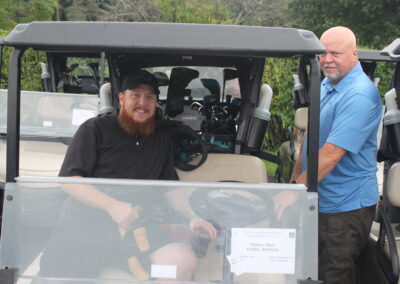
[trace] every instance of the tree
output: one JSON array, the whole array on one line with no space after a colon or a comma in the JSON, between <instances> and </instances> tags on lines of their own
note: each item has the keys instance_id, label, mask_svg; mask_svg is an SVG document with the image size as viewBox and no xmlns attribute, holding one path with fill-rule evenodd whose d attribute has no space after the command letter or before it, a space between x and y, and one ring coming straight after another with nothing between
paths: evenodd
<instances>
[{"instance_id":1,"label":"tree","mask_svg":"<svg viewBox=\"0 0 400 284\"><path fill-rule=\"evenodd\" d=\"M6 2L10 2L8 6L6 3L2 4L0 10L2 9L6 12L9 17L10 21L17 23L25 23L33 21L46 21L51 20L55 12L55 10L58 4L56 0L18 0L12 1L6 0Z\"/></svg>"},{"instance_id":2,"label":"tree","mask_svg":"<svg viewBox=\"0 0 400 284\"><path fill-rule=\"evenodd\" d=\"M193 23L214 24L232 23L231 22L230 12L226 5L219 0L155 0L154 2L162 14L162 20L169 22Z\"/></svg>"},{"instance_id":3,"label":"tree","mask_svg":"<svg viewBox=\"0 0 400 284\"><path fill-rule=\"evenodd\" d=\"M1 5L0 8L0 24L1 30L10 30L16 25L15 21L11 18L10 11L6 8L11 6L11 1L9 0L3 0Z\"/></svg>"},{"instance_id":4,"label":"tree","mask_svg":"<svg viewBox=\"0 0 400 284\"><path fill-rule=\"evenodd\" d=\"M324 31L330 27L340 25L349 27L354 31L359 41L359 44L370 47L380 49L385 46L398 36L398 28L400 25L400 18L398 14L400 3L398 0L342 0L338 1L322 0L292 0L289 4L289 12L293 20L294 26L311 30L319 37Z\"/></svg>"},{"instance_id":5,"label":"tree","mask_svg":"<svg viewBox=\"0 0 400 284\"><path fill-rule=\"evenodd\" d=\"M70 0L68 1L63 1L63 14L65 19L69 21L96 21L98 18L101 11L99 7L99 4L97 0Z\"/></svg>"},{"instance_id":6,"label":"tree","mask_svg":"<svg viewBox=\"0 0 400 284\"><path fill-rule=\"evenodd\" d=\"M153 1L135 0L110 0L108 1L102 1L101 7L103 12L99 17L100 20L111 21L132 21L141 22L160 21L161 17L161 13L154 4Z\"/></svg>"},{"instance_id":7,"label":"tree","mask_svg":"<svg viewBox=\"0 0 400 284\"><path fill-rule=\"evenodd\" d=\"M290 22L287 16L287 8L288 0L256 0L258 1L250 0L223 0L222 2L229 8L232 14L233 18L233 24L246 25L255 25L277 27L277 26L284 27L290 26Z\"/></svg>"},{"instance_id":8,"label":"tree","mask_svg":"<svg viewBox=\"0 0 400 284\"><path fill-rule=\"evenodd\" d=\"M144 21L149 22L153 21L164 22L206 23L230 23L229 19L230 19L229 11L225 5L223 5L221 0L154 0L150 1L140 0L111 0L102 6L106 11L101 17L102 20L115 21Z\"/></svg>"}]
</instances>

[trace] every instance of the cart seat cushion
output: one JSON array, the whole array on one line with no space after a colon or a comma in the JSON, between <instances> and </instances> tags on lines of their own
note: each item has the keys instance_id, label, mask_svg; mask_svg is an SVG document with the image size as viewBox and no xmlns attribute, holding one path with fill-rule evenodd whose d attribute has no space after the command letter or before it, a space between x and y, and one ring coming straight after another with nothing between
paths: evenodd
<instances>
[{"instance_id":1,"label":"cart seat cushion","mask_svg":"<svg viewBox=\"0 0 400 284\"><path fill-rule=\"evenodd\" d=\"M181 181L209 182L226 181L235 181L243 182L264 183L268 181L266 168L262 160L257 157L245 155L227 154L208 154L206 162L198 168L192 171L182 171L177 169L178 176ZM200 157L198 157L192 161L196 163Z\"/></svg>"}]
</instances>

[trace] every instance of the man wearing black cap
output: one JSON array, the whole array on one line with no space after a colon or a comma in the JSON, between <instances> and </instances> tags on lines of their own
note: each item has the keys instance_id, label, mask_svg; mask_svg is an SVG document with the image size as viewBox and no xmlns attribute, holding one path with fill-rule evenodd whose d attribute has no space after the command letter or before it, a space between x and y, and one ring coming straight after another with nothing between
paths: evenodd
<instances>
[{"instance_id":1,"label":"man wearing black cap","mask_svg":"<svg viewBox=\"0 0 400 284\"><path fill-rule=\"evenodd\" d=\"M174 180L178 179L174 166L172 142L166 130L157 125L155 119L157 97L159 93L157 79L149 72L142 70L127 75L121 85L121 91L118 95L120 106L119 114L96 117L88 120L80 126L69 146L59 176L137 179ZM132 202L121 201L110 193L87 184L64 184L63 189L73 197L69 199L62 219L56 227L53 235L62 236L69 233L69 238L77 238L74 242L81 243L71 248L63 239L51 238L41 260L41 274L48 276L61 276L68 277L77 274L93 278L108 264L99 263L97 258L95 266L90 263L77 265L76 255L82 255L82 250L86 250L93 238L106 240L103 245L97 246L95 254L107 259L108 254L119 253L118 246L110 250L110 239L114 239L116 243L120 243L120 237L125 237L127 231L139 224L149 210L143 202L150 193L151 204L166 203L163 195L140 191ZM184 244L166 239L161 243L152 245L146 256L151 263L165 265L173 265L177 267L176 279L181 280L191 279L196 263L196 257L191 248ZM215 228L208 222L196 217L187 204L179 191L170 191L165 194L168 201L172 201L172 207L177 209L190 220L189 225L190 230L204 230L211 239L216 237ZM106 212L111 227L115 226L116 230L110 230L108 226L104 226L104 217L102 213L101 227L93 229L93 217L89 214L80 214L89 208L97 208L99 212ZM145 273L136 274L137 264L130 261L129 268L137 278L146 279L151 276L145 266ZM140 259L144 259L145 255L136 255ZM78 232L71 237L71 231ZM63 251L64 257L60 257L60 251ZM64 256L67 249L69 257ZM181 204L174 204L178 199ZM69 276L67 270L74 274Z\"/></svg>"}]
</instances>

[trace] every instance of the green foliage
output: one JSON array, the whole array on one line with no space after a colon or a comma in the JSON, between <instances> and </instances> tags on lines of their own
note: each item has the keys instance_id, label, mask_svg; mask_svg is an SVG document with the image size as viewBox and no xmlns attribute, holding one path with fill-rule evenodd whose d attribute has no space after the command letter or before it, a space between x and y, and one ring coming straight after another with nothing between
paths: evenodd
<instances>
[{"instance_id":1,"label":"green foliage","mask_svg":"<svg viewBox=\"0 0 400 284\"><path fill-rule=\"evenodd\" d=\"M146 22L150 22L154 21L158 22L161 21L161 13L157 7L152 1L136 0L98 0L99 4L98 5L99 9L98 11L97 20L108 21Z\"/></svg>"},{"instance_id":2,"label":"green foliage","mask_svg":"<svg viewBox=\"0 0 400 284\"><path fill-rule=\"evenodd\" d=\"M74 0L70 1L63 1L64 5L64 9L63 13L64 13L66 19L70 21L96 21L102 12L100 8L97 0Z\"/></svg>"},{"instance_id":3,"label":"green foliage","mask_svg":"<svg viewBox=\"0 0 400 284\"><path fill-rule=\"evenodd\" d=\"M266 60L263 78L263 82L267 83L273 90L273 94L270 112L272 114L268 129L264 142L266 149L272 150L276 150L283 141L288 140L288 127L293 125L294 111L291 91L294 83L292 75L298 72L299 59L289 58L291 59L270 58Z\"/></svg>"},{"instance_id":4,"label":"green foliage","mask_svg":"<svg viewBox=\"0 0 400 284\"><path fill-rule=\"evenodd\" d=\"M3 47L2 50L2 61L0 73L0 89L7 89L7 81L8 75L7 77L8 71L8 66L10 51L11 49L7 47Z\"/></svg>"},{"instance_id":5,"label":"green foliage","mask_svg":"<svg viewBox=\"0 0 400 284\"><path fill-rule=\"evenodd\" d=\"M265 160L263 160L264 164L266 167L267 171L267 175L270 176L275 176L276 171L278 167L279 166L275 163ZM266 151L269 153L275 155L277 155L277 151Z\"/></svg>"},{"instance_id":6,"label":"green foliage","mask_svg":"<svg viewBox=\"0 0 400 284\"><path fill-rule=\"evenodd\" d=\"M47 62L46 57L44 52L40 52L29 49L24 52L21 62L21 89L26 90L42 90L42 84L40 76L41 74L41 69L40 62Z\"/></svg>"},{"instance_id":7,"label":"green foliage","mask_svg":"<svg viewBox=\"0 0 400 284\"><path fill-rule=\"evenodd\" d=\"M230 16L229 11L226 6L221 3L221 1L211 0L152 0L156 7L157 6L160 11L162 15L160 20L167 22L194 23L204 23L213 24L230 23Z\"/></svg>"},{"instance_id":8,"label":"green foliage","mask_svg":"<svg viewBox=\"0 0 400 284\"><path fill-rule=\"evenodd\" d=\"M21 84L21 88L25 90L41 90L41 81L40 77L41 71L40 62L46 62L46 58L44 53L29 49L22 55L21 66ZM2 61L0 73L0 89L7 89L8 68L9 60L12 49L9 47L2 47ZM0 37L4 37L11 31L0 30Z\"/></svg>"},{"instance_id":9,"label":"green foliage","mask_svg":"<svg viewBox=\"0 0 400 284\"><path fill-rule=\"evenodd\" d=\"M390 83L392 79L394 69L395 69L396 64L392 62L382 62L377 64L377 67L375 73L375 77L379 77L380 81L378 87L382 100L387 91L389 91Z\"/></svg>"},{"instance_id":10,"label":"green foliage","mask_svg":"<svg viewBox=\"0 0 400 284\"><path fill-rule=\"evenodd\" d=\"M2 5L0 7L0 24L1 30L5 30L12 29L15 25L16 24L14 20L11 19L11 17L10 13L7 9L7 7L11 6L11 1L9 0L3 0L2 3Z\"/></svg>"},{"instance_id":11,"label":"green foliage","mask_svg":"<svg viewBox=\"0 0 400 284\"><path fill-rule=\"evenodd\" d=\"M258 1L250 0L222 0L221 2L227 6L232 16L232 23L242 25L255 25L275 27L279 26L281 27L290 26L290 22L288 18L287 8L288 0L256 0Z\"/></svg>"},{"instance_id":12,"label":"green foliage","mask_svg":"<svg viewBox=\"0 0 400 284\"><path fill-rule=\"evenodd\" d=\"M44 53L29 49L24 52L22 57L21 64L21 89L26 90L30 90L37 91L42 90L41 80L40 76L41 72L40 62L46 62L46 57ZM11 47L4 47L2 54L2 65L0 79L0 89L7 89L8 67L9 59L11 52Z\"/></svg>"},{"instance_id":13,"label":"green foliage","mask_svg":"<svg viewBox=\"0 0 400 284\"><path fill-rule=\"evenodd\" d=\"M6 10L12 21L16 23L25 23L33 21L46 21L51 20L55 12L55 10L58 5L56 0L14 0L11 5L1 5L2 9Z\"/></svg>"},{"instance_id":14,"label":"green foliage","mask_svg":"<svg viewBox=\"0 0 400 284\"><path fill-rule=\"evenodd\" d=\"M342 0L338 1L324 0L291 0L289 6L290 18L293 19L293 26L311 30L319 37L322 32L331 27L339 25L351 28L355 33L359 41L359 45L365 45L380 49L387 45L398 36L398 28L400 25L400 16L399 18L400 4L398 1L367 0Z\"/></svg>"}]
</instances>

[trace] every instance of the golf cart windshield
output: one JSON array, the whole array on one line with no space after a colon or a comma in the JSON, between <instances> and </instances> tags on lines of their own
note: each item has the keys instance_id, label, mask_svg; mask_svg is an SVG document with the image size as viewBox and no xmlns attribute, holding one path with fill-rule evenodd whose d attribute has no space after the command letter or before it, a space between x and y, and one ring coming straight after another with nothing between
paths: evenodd
<instances>
[{"instance_id":1,"label":"golf cart windshield","mask_svg":"<svg viewBox=\"0 0 400 284\"><path fill-rule=\"evenodd\" d=\"M23 139L29 137L55 138L64 137L71 138L81 123L89 118L97 115L98 101L98 96L61 93L57 93L30 91L22 91L21 98L21 112L20 116L21 126L21 136ZM7 90L0 90L0 133L5 134L7 125Z\"/></svg>"},{"instance_id":2,"label":"golf cart windshield","mask_svg":"<svg viewBox=\"0 0 400 284\"><path fill-rule=\"evenodd\" d=\"M150 252L165 242L180 242L191 246L198 257L193 283L298 283L296 279L317 278L317 260L309 255L316 255L317 217L317 194L307 193L304 186L298 185L222 183L217 186L212 183L188 183L161 181L121 180L24 177L6 189L5 209L8 213L3 220L3 228L1 248L1 267L19 267L18 283L124 283L141 279L155 280L161 278L175 280L179 272L176 267L169 265L148 265L148 254L138 250L136 246L146 244ZM141 199L141 221L133 228L121 229L110 219L104 218L105 213L69 197L61 188L70 185L91 185L133 206ZM217 239L209 241L202 232L192 233L187 229L188 220L175 213L183 208L182 203L175 207L163 199L172 195L177 199L187 198L191 207L197 216L213 223L218 232ZM299 195L298 202L279 219L275 216L272 199L274 195L289 188L288 192ZM108 253L108 258L89 263L85 261L100 251ZM132 260L135 256L148 277L137 271ZM145 238L140 234L141 228L148 231Z\"/></svg>"}]
</instances>

